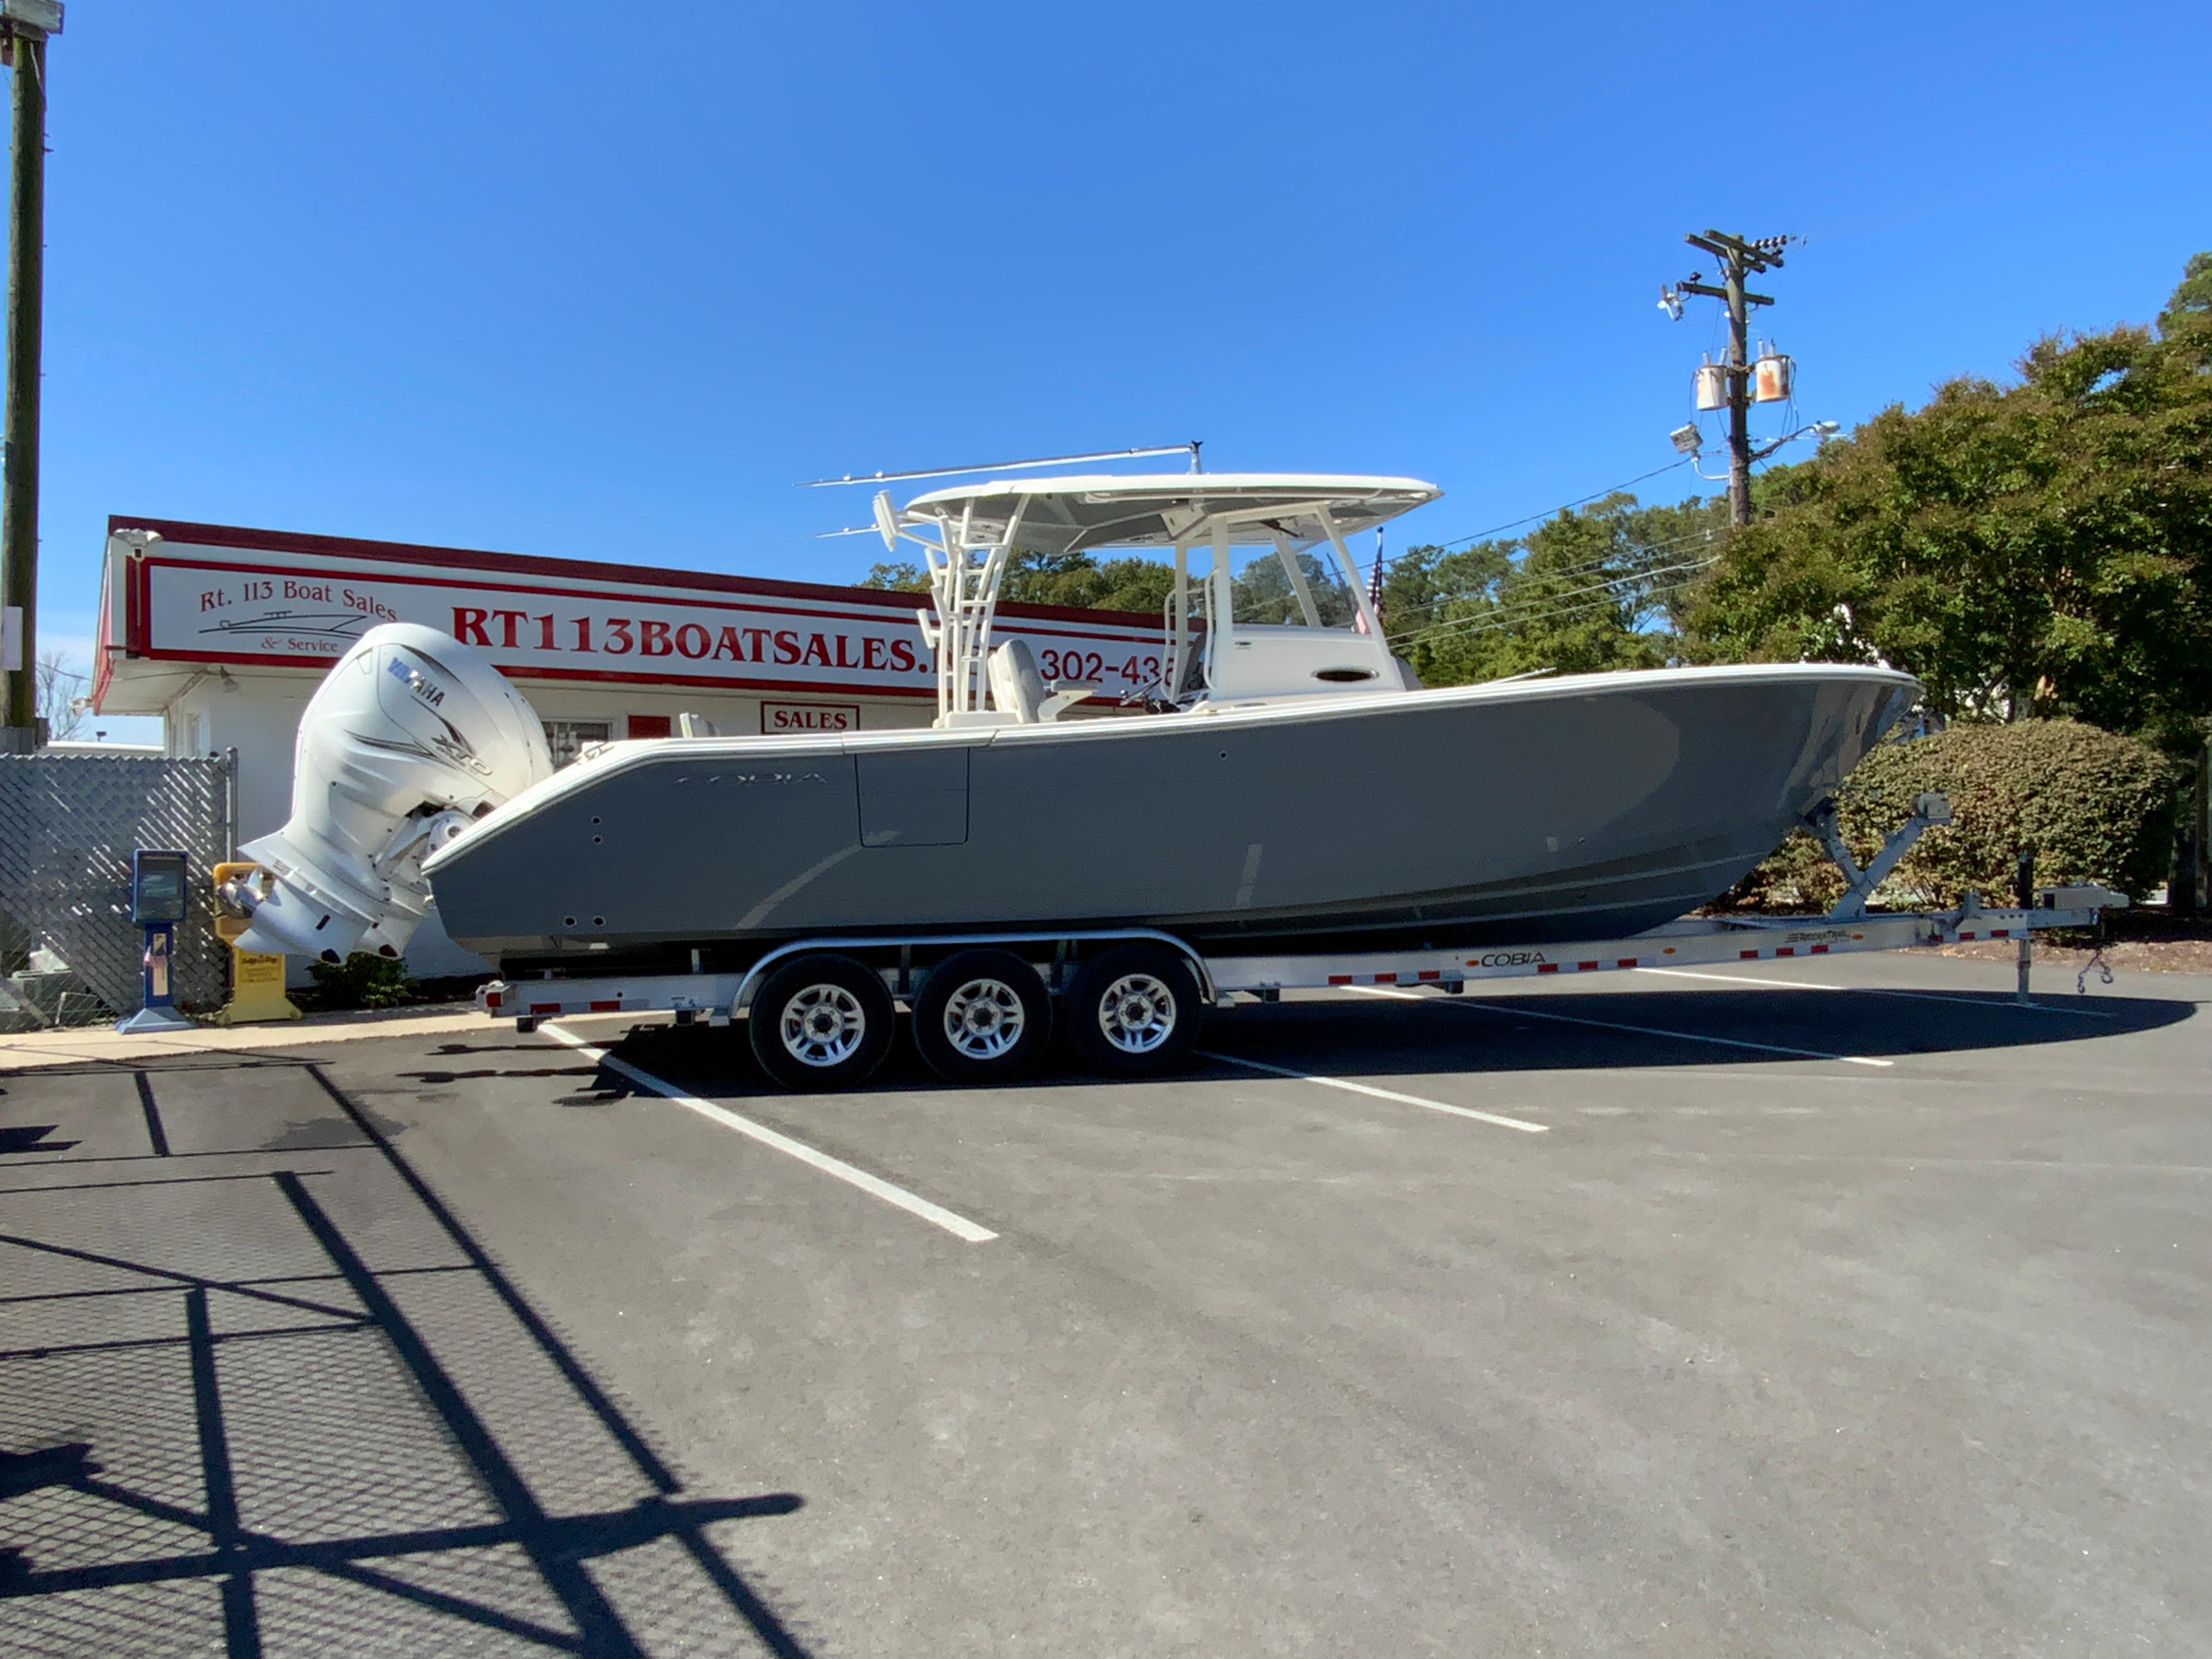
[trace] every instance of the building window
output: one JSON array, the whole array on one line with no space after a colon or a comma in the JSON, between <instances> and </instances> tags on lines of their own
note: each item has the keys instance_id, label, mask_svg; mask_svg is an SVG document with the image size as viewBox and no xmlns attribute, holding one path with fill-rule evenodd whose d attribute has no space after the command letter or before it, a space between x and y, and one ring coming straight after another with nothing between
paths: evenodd
<instances>
[{"instance_id":1,"label":"building window","mask_svg":"<svg viewBox=\"0 0 2212 1659\"><path fill-rule=\"evenodd\" d=\"M562 768L575 761L586 745L609 742L612 732L609 720L547 720L542 722L555 769Z\"/></svg>"}]
</instances>

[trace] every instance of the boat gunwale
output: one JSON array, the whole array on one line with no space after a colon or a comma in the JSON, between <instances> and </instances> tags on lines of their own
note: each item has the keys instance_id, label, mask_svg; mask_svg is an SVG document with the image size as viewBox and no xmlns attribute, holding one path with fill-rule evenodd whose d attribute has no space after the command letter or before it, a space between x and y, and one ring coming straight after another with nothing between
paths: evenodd
<instances>
[{"instance_id":1,"label":"boat gunwale","mask_svg":"<svg viewBox=\"0 0 2212 1659\"><path fill-rule=\"evenodd\" d=\"M899 728L873 732L629 739L611 744L516 795L424 861L426 876L498 837L502 831L544 806L640 768L684 759L728 763L750 758L802 760L811 756L847 757L901 750L1140 740L1195 723L1202 732L1224 734L1271 726L1391 716L1433 709L1474 708L1718 685L1873 684L1917 693L1921 683L1905 671L1870 664L1751 664L1619 671L1395 691L1328 691L1152 714L1019 725Z\"/></svg>"}]
</instances>

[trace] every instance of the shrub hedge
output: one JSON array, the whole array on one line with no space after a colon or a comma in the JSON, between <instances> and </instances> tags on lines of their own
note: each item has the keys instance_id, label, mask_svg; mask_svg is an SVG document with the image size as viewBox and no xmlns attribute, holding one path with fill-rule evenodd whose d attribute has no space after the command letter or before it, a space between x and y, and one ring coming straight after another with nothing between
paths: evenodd
<instances>
[{"instance_id":1,"label":"shrub hedge","mask_svg":"<svg viewBox=\"0 0 2212 1659\"><path fill-rule=\"evenodd\" d=\"M316 1010L330 1012L360 1009L376 1010L404 1006L416 1000L409 986L403 961L358 951L349 955L342 964L313 961L307 965L316 988L310 995Z\"/></svg>"},{"instance_id":2,"label":"shrub hedge","mask_svg":"<svg viewBox=\"0 0 2212 1659\"><path fill-rule=\"evenodd\" d=\"M1911 812L1917 793L1939 789L1952 803L1954 823L1926 832L1885 884L1879 900L1894 908L1954 907L1970 888L1993 903L2011 902L2017 853L2025 843L2036 846L2038 884L2096 882L2140 898L2166 879L2179 775L2172 761L2148 744L2079 722L2059 720L1954 725L1941 733L1878 745L1848 778L1837 802L1843 832L1855 858L1863 866ZM1713 907L1721 909L1825 910L1843 895L1844 879L1813 836L1801 830Z\"/></svg>"}]
</instances>

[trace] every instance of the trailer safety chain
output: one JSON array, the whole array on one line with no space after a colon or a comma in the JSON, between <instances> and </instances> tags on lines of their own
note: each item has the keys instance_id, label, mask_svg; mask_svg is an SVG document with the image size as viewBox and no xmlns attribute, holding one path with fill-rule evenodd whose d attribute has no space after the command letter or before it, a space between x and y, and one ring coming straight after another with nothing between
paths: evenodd
<instances>
[{"instance_id":1,"label":"trailer safety chain","mask_svg":"<svg viewBox=\"0 0 2212 1659\"><path fill-rule=\"evenodd\" d=\"M2086 980L2093 969L2100 973L2101 985L2109 986L2115 981L2112 969L2105 962L2103 955L2104 944L2101 938L2094 949L2092 956L2084 964L2077 976L2077 994L2086 994Z\"/></svg>"}]
</instances>

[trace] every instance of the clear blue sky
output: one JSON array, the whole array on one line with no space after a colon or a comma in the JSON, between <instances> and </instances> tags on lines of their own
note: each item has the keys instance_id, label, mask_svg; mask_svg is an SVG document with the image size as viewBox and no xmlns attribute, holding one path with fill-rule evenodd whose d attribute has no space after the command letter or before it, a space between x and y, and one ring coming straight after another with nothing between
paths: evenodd
<instances>
[{"instance_id":1,"label":"clear blue sky","mask_svg":"<svg viewBox=\"0 0 2212 1659\"><path fill-rule=\"evenodd\" d=\"M2039 331L2149 318L2212 230L2211 9L2200 3L1734 8L1428 4L1010 6L455 3L427 6L75 0L52 50L42 592L45 641L85 658L105 515L123 513L830 580L860 575L880 544L810 534L866 520L865 491L797 491L805 477L1203 437L1210 469L1372 471L1426 477L1448 490L1407 537L1443 540L1547 507L1665 464L1714 307L1667 324L1656 290L1698 263L1683 231L1802 232L1762 322L1798 360L1802 415L1853 422L1960 371L1997 375Z\"/></svg>"}]
</instances>

